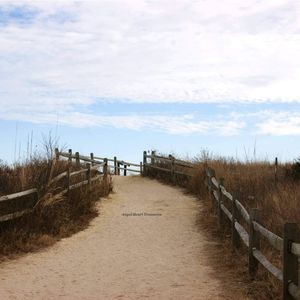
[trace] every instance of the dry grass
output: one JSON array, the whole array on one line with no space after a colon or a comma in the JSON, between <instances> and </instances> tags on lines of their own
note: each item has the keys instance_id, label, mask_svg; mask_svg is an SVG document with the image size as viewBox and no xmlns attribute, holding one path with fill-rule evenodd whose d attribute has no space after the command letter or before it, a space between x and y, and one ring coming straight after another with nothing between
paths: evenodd
<instances>
[{"instance_id":1,"label":"dry grass","mask_svg":"<svg viewBox=\"0 0 300 300\"><path fill-rule=\"evenodd\" d=\"M69 195L53 201L52 194L56 194L62 189L61 186L65 184L63 180L55 185L49 186L49 179L65 171L67 167L67 161L59 161L53 165L52 159L48 159L46 155L38 155L29 161L28 161L13 167L3 164L0 165L0 195L4 195L32 188L34 187L38 189L39 196L42 200L32 214L24 216L15 220L0 223L0 259L4 259L19 254L37 250L43 247L51 245L58 240L81 230L88 226L90 220L97 215L95 204L100 197L108 195L112 189L112 184L110 176L105 179L98 180L92 184L91 191L85 186L81 188L71 191ZM72 171L79 168L74 165L71 166ZM79 182L83 178L73 178L73 180ZM0 205L0 213L5 213L2 207Z\"/></svg>"},{"instance_id":2,"label":"dry grass","mask_svg":"<svg viewBox=\"0 0 300 300\"><path fill-rule=\"evenodd\" d=\"M281 295L281 284L269 274L260 267L257 275L254 280L250 280L247 270L247 251L242 247L239 251L231 250L230 241L230 225L224 227L222 231L217 229L217 220L215 214L215 210L210 202L205 184L205 168L208 166L214 169L216 173L216 177L225 179L225 187L231 193L235 193L239 199L248 210L251 208L259 208L261 211L261 216L262 224L267 228L278 235L282 236L283 226L285 222L295 222L300 224L300 213L299 208L300 186L299 181L300 167L300 163L279 164L277 171L277 180L275 181L275 166L267 161L253 161L241 162L233 159L213 158L204 153L192 162L196 163L193 178L189 178L181 175L177 175L175 181L170 178L170 174L159 170L149 170L148 175L173 184L179 185L184 187L190 192L197 195L205 204L205 208L201 215L202 217L199 223L209 234L215 240L221 242L222 250L227 249L224 262L224 254L218 260L217 256L213 263L218 267L222 267L230 276L226 277L237 284L242 281L244 285L245 294L252 296L257 299L280 299ZM269 245L263 239L262 244L262 251L275 266L281 267L281 255L278 251L271 249ZM158 160L157 165L162 166L167 163ZM181 167L181 171L185 168Z\"/></svg>"}]
</instances>

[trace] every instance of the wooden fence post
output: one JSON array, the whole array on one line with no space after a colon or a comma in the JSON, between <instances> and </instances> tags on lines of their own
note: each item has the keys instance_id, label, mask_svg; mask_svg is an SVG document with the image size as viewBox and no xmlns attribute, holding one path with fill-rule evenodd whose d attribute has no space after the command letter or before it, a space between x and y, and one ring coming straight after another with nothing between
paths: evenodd
<instances>
[{"instance_id":1,"label":"wooden fence post","mask_svg":"<svg viewBox=\"0 0 300 300\"><path fill-rule=\"evenodd\" d=\"M223 204L223 196L221 188L222 185L224 188L224 178L220 178L219 183L219 194L218 211L218 221L219 229L223 228L223 215L221 207L221 204Z\"/></svg>"},{"instance_id":2,"label":"wooden fence post","mask_svg":"<svg viewBox=\"0 0 300 300\"><path fill-rule=\"evenodd\" d=\"M207 171L207 177L206 175L207 183L207 187L210 200L211 200L211 177L210 168L207 168L206 173Z\"/></svg>"},{"instance_id":3,"label":"wooden fence post","mask_svg":"<svg viewBox=\"0 0 300 300\"><path fill-rule=\"evenodd\" d=\"M71 165L72 161L72 149L69 149L68 152L69 154L68 161Z\"/></svg>"},{"instance_id":4,"label":"wooden fence post","mask_svg":"<svg viewBox=\"0 0 300 300\"><path fill-rule=\"evenodd\" d=\"M108 159L106 158L104 158L104 163L105 163L103 167L104 178L105 176L106 178L108 171Z\"/></svg>"},{"instance_id":5,"label":"wooden fence post","mask_svg":"<svg viewBox=\"0 0 300 300\"><path fill-rule=\"evenodd\" d=\"M117 164L117 175L120 175L121 169L120 170L121 164L119 161Z\"/></svg>"},{"instance_id":6,"label":"wooden fence post","mask_svg":"<svg viewBox=\"0 0 300 300\"><path fill-rule=\"evenodd\" d=\"M156 152L153 150L151 152L151 165L154 165L155 161L155 158L154 157Z\"/></svg>"},{"instance_id":7,"label":"wooden fence post","mask_svg":"<svg viewBox=\"0 0 300 300\"><path fill-rule=\"evenodd\" d=\"M79 152L76 152L75 155L76 162L76 166L79 167L80 165L80 159L79 155L80 157Z\"/></svg>"},{"instance_id":8,"label":"wooden fence post","mask_svg":"<svg viewBox=\"0 0 300 300\"><path fill-rule=\"evenodd\" d=\"M212 177L215 177L215 170L214 170L210 168L210 173L209 182L210 188L210 192L209 194L212 205L212 208L214 212L215 210L214 207L215 209L214 197L213 195L214 187L211 180Z\"/></svg>"},{"instance_id":9,"label":"wooden fence post","mask_svg":"<svg viewBox=\"0 0 300 300\"><path fill-rule=\"evenodd\" d=\"M86 166L88 170L87 169L87 174L88 186L90 190L91 188L91 164L89 163L87 163Z\"/></svg>"},{"instance_id":10,"label":"wooden fence post","mask_svg":"<svg viewBox=\"0 0 300 300\"><path fill-rule=\"evenodd\" d=\"M117 158L115 155L114 160L114 175L117 175L118 174L117 163Z\"/></svg>"},{"instance_id":11,"label":"wooden fence post","mask_svg":"<svg viewBox=\"0 0 300 300\"><path fill-rule=\"evenodd\" d=\"M147 157L147 153L145 150L143 153L143 175L146 175L146 171Z\"/></svg>"},{"instance_id":12,"label":"wooden fence post","mask_svg":"<svg viewBox=\"0 0 300 300\"><path fill-rule=\"evenodd\" d=\"M233 194L232 203L232 224L231 222L232 230L232 247L235 248L239 248L240 246L240 238L238 233L235 227L235 224L238 220L238 213L236 205L236 199L237 193L235 193Z\"/></svg>"},{"instance_id":13,"label":"wooden fence post","mask_svg":"<svg viewBox=\"0 0 300 300\"><path fill-rule=\"evenodd\" d=\"M127 176L127 165L125 163L124 168L124 176Z\"/></svg>"},{"instance_id":14,"label":"wooden fence post","mask_svg":"<svg viewBox=\"0 0 300 300\"><path fill-rule=\"evenodd\" d=\"M254 276L257 271L258 267L258 262L254 256L253 255L253 250L260 250L260 233L254 230L253 221L259 222L260 220L260 211L257 209L250 209L250 215L249 234L249 272L251 276Z\"/></svg>"},{"instance_id":15,"label":"wooden fence post","mask_svg":"<svg viewBox=\"0 0 300 300\"><path fill-rule=\"evenodd\" d=\"M143 172L143 164L144 163L140 162L140 173L142 176Z\"/></svg>"},{"instance_id":16,"label":"wooden fence post","mask_svg":"<svg viewBox=\"0 0 300 300\"><path fill-rule=\"evenodd\" d=\"M170 168L171 172L171 180L174 185L175 183L175 159L170 153L169 158L171 160L171 164Z\"/></svg>"},{"instance_id":17,"label":"wooden fence post","mask_svg":"<svg viewBox=\"0 0 300 300\"><path fill-rule=\"evenodd\" d=\"M91 163L92 166L94 166L94 153L90 153Z\"/></svg>"},{"instance_id":18,"label":"wooden fence post","mask_svg":"<svg viewBox=\"0 0 300 300\"><path fill-rule=\"evenodd\" d=\"M70 170L70 164L68 164L67 171L67 184L68 196L69 198L70 186L71 176L70 175L71 171Z\"/></svg>"},{"instance_id":19,"label":"wooden fence post","mask_svg":"<svg viewBox=\"0 0 300 300\"><path fill-rule=\"evenodd\" d=\"M276 156L275 161L274 172L274 176L275 186L277 183L277 175L278 163L278 159Z\"/></svg>"},{"instance_id":20,"label":"wooden fence post","mask_svg":"<svg viewBox=\"0 0 300 300\"><path fill-rule=\"evenodd\" d=\"M55 148L55 156L56 160L59 160L60 152L59 154L59 149L57 148Z\"/></svg>"},{"instance_id":21,"label":"wooden fence post","mask_svg":"<svg viewBox=\"0 0 300 300\"><path fill-rule=\"evenodd\" d=\"M298 257L291 253L291 248L292 242L300 243L300 237L298 228L297 224L293 223L286 223L284 226L284 231L283 238L284 242L283 249L283 300L290 300L295 299L289 294L288 289L289 283L292 282L296 285L298 285Z\"/></svg>"}]
</instances>

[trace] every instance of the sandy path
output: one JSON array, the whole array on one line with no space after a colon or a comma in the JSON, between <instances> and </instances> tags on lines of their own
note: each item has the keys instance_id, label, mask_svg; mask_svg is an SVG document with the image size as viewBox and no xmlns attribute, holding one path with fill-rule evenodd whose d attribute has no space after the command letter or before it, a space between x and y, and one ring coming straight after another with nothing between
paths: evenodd
<instances>
[{"instance_id":1,"label":"sandy path","mask_svg":"<svg viewBox=\"0 0 300 300\"><path fill-rule=\"evenodd\" d=\"M157 299L223 299L227 297L220 292L221 288L220 283L213 277L213 272L206 259L207 251L205 247L208 242L197 228L195 222L199 204L194 198L183 194L180 190L160 184L156 181L137 177L118 177L114 179L115 193L100 203L100 216L96 218L88 229L58 243L49 249L1 264L0 269L0 299ZM123 216L122 213L148 213L161 214L161 216Z\"/></svg>"}]
</instances>

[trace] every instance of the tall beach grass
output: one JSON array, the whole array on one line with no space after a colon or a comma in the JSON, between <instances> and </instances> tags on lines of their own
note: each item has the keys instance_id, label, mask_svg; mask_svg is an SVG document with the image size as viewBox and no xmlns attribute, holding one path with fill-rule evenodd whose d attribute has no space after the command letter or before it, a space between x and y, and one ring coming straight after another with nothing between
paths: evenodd
<instances>
[{"instance_id":1,"label":"tall beach grass","mask_svg":"<svg viewBox=\"0 0 300 300\"><path fill-rule=\"evenodd\" d=\"M281 237L283 234L283 225L287 222L294 222L300 225L300 165L299 160L287 163L279 163L276 168L273 161L264 160L260 161L256 160L248 160L242 161L232 158L217 157L203 151L200 155L190 160L194 165L193 171L183 167L177 168L177 170L193 174L191 178L181 175L176 175L175 180L171 177L169 173L153 169L149 169L147 175L165 182L183 187L189 192L198 196L199 200L204 204L200 222L203 227L220 241L221 241L224 248L224 256L229 262L230 268L235 268L237 276L244 273L245 291L251 295L260 299L280 299L281 295L281 284L260 266L258 276L252 281L247 274L247 248L242 248L237 251L232 251L230 244L230 227L229 223L219 231L217 224L216 208L209 198L206 183L206 168L209 167L215 170L217 179L223 178L226 190L235 195L248 211L252 208L258 208L261 212L261 223L267 228ZM281 253L271 248L267 242L262 239L262 251L274 265L281 268ZM156 160L155 164L159 166L166 166L166 162L162 160ZM220 260L219 263L224 265L224 261ZM227 203L229 209L232 207Z\"/></svg>"},{"instance_id":2,"label":"tall beach grass","mask_svg":"<svg viewBox=\"0 0 300 300\"><path fill-rule=\"evenodd\" d=\"M33 188L38 188L39 202L31 214L13 220L0 223L0 259L4 259L11 256L18 254L36 250L42 247L50 245L61 238L68 236L88 226L91 219L97 215L96 203L100 198L109 194L112 189L112 182L110 176L95 181L89 190L86 186L70 191L68 195L58 198L52 197L63 189L64 181L53 185L49 185L50 179L67 170L69 162L61 160L57 161L53 160L53 151L56 146L51 143L46 143L43 151L34 154L28 159L13 165L9 165L2 162L0 164L0 196L11 194ZM79 167L71 163L71 171L77 170ZM80 174L79 177L71 179L75 181L81 181Z\"/></svg>"}]
</instances>

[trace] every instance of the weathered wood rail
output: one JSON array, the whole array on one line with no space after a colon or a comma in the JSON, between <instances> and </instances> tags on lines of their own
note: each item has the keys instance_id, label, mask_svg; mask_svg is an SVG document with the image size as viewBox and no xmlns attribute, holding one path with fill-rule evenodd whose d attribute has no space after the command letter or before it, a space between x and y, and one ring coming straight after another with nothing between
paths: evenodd
<instances>
[{"instance_id":1,"label":"weathered wood rail","mask_svg":"<svg viewBox=\"0 0 300 300\"><path fill-rule=\"evenodd\" d=\"M58 185L55 194L51 194L52 200L58 199L65 195L67 195L70 191L86 185L90 188L93 183L103 177L105 177L109 174L108 169L108 162L105 158L102 162L97 161L93 161L76 153L74 156L69 153L68 158L67 170L52 178L51 173L47 186L48 189L54 185ZM28 190L3 196L0 197L0 222L12 220L33 212L38 205L44 198L45 195L40 195L38 188L34 188ZM53 161L53 165L64 154L55 149L55 157ZM76 167L80 169L71 173L72 159L76 159ZM75 178L76 182L71 184L72 178ZM90 162L83 164L82 162Z\"/></svg>"},{"instance_id":2,"label":"weathered wood rail","mask_svg":"<svg viewBox=\"0 0 300 300\"><path fill-rule=\"evenodd\" d=\"M218 217L218 224L219 228L224 227L226 217L231 225L232 248L239 248L242 242L248 250L248 271L254 277L260 264L264 268L282 283L283 288L282 299L287 300L296 299L300 299L299 269L300 249L300 232L296 223L285 223L282 237L278 236L263 226L260 217L260 211L252 208L249 212L236 197L227 191L224 185L224 178L217 179L215 171L207 166L206 171L206 183L209 195L213 205L216 209ZM156 155L153 150L150 156L144 150L143 159L145 174L147 176L147 168L170 173L172 178L176 175L183 175L192 178L193 174L190 169L196 168L196 164L175 159L173 156L165 157ZM261 251L261 239L263 239L276 250L280 251L282 255L282 270L273 265ZM176 172L175 165L185 167L181 170ZM245 228L242 224L246 224ZM157 162L159 166L155 165Z\"/></svg>"},{"instance_id":3,"label":"weathered wood rail","mask_svg":"<svg viewBox=\"0 0 300 300\"><path fill-rule=\"evenodd\" d=\"M260 264L276 278L283 283L283 300L300 299L299 269L300 247L300 233L297 224L293 223L284 224L283 237L278 236L263 226L260 217L260 211L257 209L251 209L249 213L236 196L227 191L224 185L224 178L217 179L214 169L206 168L206 183L209 195L218 215L218 225L221 229L227 217L231 224L232 247L239 248L242 242L248 250L248 263L249 273L254 277ZM59 160L62 157L67 158L69 163L66 171L49 180L48 186L60 183L60 191L51 197L58 198L77 188L87 185L90 187L93 182L110 174L119 175L121 169L125 177L128 171L140 173L147 175L147 170L152 169L169 173L174 180L176 176L185 176L189 178L193 177L196 165L193 163L176 159L170 154L169 157L159 156L153 151L149 156L145 150L143 156L143 163L137 164L119 160L115 156L113 159L97 157L92 153L88 156L82 156L77 152L73 154L71 148L68 153L60 152L56 148L55 153L55 160ZM6 221L18 218L26 214L32 213L42 198L39 194L38 189L34 188L28 190L0 197L0 222ZM282 253L282 270L273 265L261 251L261 241L262 237L271 246ZM79 170L71 172L70 169L73 159ZM81 180L71 185L71 178L81 176ZM229 208L225 205L230 203ZM247 225L244 228L243 223ZM127 167L134 167L130 169Z\"/></svg>"},{"instance_id":4,"label":"weathered wood rail","mask_svg":"<svg viewBox=\"0 0 300 300\"><path fill-rule=\"evenodd\" d=\"M70 148L68 152L61 152L60 153L58 149L55 150L56 156L56 158L59 159L59 157L64 157L69 159L71 162L73 158L77 162L75 163L79 165L81 160L82 161L91 163L91 165L97 167L98 165L100 169L101 165L103 168L105 161L106 163L106 167L107 171L111 174L117 175L121 175L121 170L123 170L123 176L127 176L128 172L133 172L142 174L143 172L143 165L141 161L139 164L129 162L122 160L118 160L116 156L113 158L106 158L102 157L94 156L94 153L90 153L90 156L84 156L79 154L79 152L75 152L75 154L72 153L72 148L71 150ZM133 168L128 168L131 167Z\"/></svg>"},{"instance_id":5,"label":"weathered wood rail","mask_svg":"<svg viewBox=\"0 0 300 300\"><path fill-rule=\"evenodd\" d=\"M86 185L92 186L90 185L102 177L106 177L108 174L121 175L121 170L123 170L123 175L126 176L130 172L143 173L143 163L137 164L119 160L115 156L113 159L97 157L92 153L88 156L79 155L79 152L72 153L72 148L67 152L61 152L57 149L55 149L55 153L54 162L59 160L61 158L68 158L67 170L53 178L50 173L50 178L46 187L51 188L51 186L59 184L59 192L53 195L52 194L53 199L58 199L70 191ZM16 219L26 214L32 213L43 198L36 187L28 190L0 197L0 222ZM80 169L71 173L71 165L75 159L75 166ZM80 181L72 184L70 179L80 177Z\"/></svg>"},{"instance_id":6,"label":"weathered wood rail","mask_svg":"<svg viewBox=\"0 0 300 300\"><path fill-rule=\"evenodd\" d=\"M40 196L37 188L32 189L0 197L0 222L11 220L18 218L26 214L32 213L38 204L44 197ZM77 188L95 181L102 177L104 175L97 175L93 177L91 175L90 168L88 167L78 171L72 172L72 174L69 170L60 174L54 178L49 182L48 187L55 183L59 182L63 179L67 178L67 185L63 184L59 186L62 190L62 191L54 195L52 195L54 199L58 198L68 193L69 191ZM71 185L70 180L72 177L82 173L86 173L87 179L76 183Z\"/></svg>"},{"instance_id":7,"label":"weathered wood rail","mask_svg":"<svg viewBox=\"0 0 300 300\"><path fill-rule=\"evenodd\" d=\"M215 173L213 169L206 169L208 191L214 204L218 207L219 227L223 226L224 219L223 216L226 216L232 224L232 245L237 249L240 245L240 239L248 249L249 263L249 273L254 276L257 271L259 263L261 265L275 277L283 283L283 299L300 299L300 289L298 277L299 272L298 268L299 266L298 261L300 257L300 233L297 224L293 223L285 223L282 237L278 236L263 226L260 219L260 211L257 209L251 209L249 213L236 197L232 195L225 189L223 180L217 180ZM278 268L270 262L264 254L260 251L261 237L271 246L282 253L282 262L283 270ZM231 203L231 209L226 208L224 198L225 196ZM248 225L248 231L242 226L240 218Z\"/></svg>"},{"instance_id":8,"label":"weathered wood rail","mask_svg":"<svg viewBox=\"0 0 300 300\"><path fill-rule=\"evenodd\" d=\"M63 178L66 184L62 185L63 190L57 194L52 197L58 198L66 194L70 191L83 186L88 185L90 189L92 183L102 177L106 177L108 173L107 172L107 161L105 161L96 165L91 165L90 163L86 163L85 166L80 162L76 161L76 166L81 168L80 169L71 173L70 169L72 162L73 157L69 157L69 162L67 166L67 171L64 172L58 175L49 181L48 186L50 186L58 182L62 181ZM81 177L81 181L77 182L78 183L71 184L71 178L79 175L83 175ZM56 161L59 160L60 154L56 148L55 154L56 152L55 159ZM99 170L100 167L102 167L102 171ZM87 161L83 159L83 161Z\"/></svg>"},{"instance_id":9,"label":"weathered wood rail","mask_svg":"<svg viewBox=\"0 0 300 300\"><path fill-rule=\"evenodd\" d=\"M147 153L147 151L143 151L143 169L145 174L147 174L147 170L152 169L154 169L168 173L170 173L171 177L174 182L176 175L190 177L194 175L190 172L185 171L184 173L181 169L184 168L189 168L187 169L191 170L194 168L194 164L192 163L177 159L175 159L171 154L167 157L161 156L156 155L155 151L152 151L150 156ZM148 162L148 159L150 159L150 162ZM158 167L157 164L161 164ZM179 168L180 170L177 169Z\"/></svg>"},{"instance_id":10,"label":"weathered wood rail","mask_svg":"<svg viewBox=\"0 0 300 300\"><path fill-rule=\"evenodd\" d=\"M0 217L0 222L11 220L22 216L31 212L33 207L38 201L38 190L35 188L24 191L3 196L0 197L0 210L2 213Z\"/></svg>"}]
</instances>

